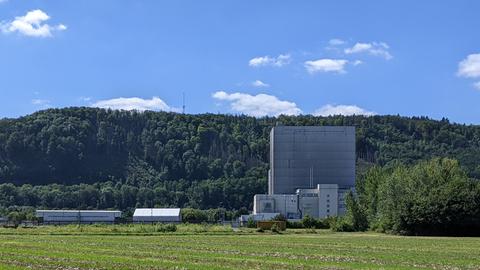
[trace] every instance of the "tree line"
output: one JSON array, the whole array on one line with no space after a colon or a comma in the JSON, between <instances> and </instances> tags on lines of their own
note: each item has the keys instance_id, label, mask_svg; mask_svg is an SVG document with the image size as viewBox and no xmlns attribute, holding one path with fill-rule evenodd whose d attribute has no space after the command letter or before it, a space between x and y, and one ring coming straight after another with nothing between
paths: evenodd
<instances>
[{"instance_id":1,"label":"tree line","mask_svg":"<svg viewBox=\"0 0 480 270\"><path fill-rule=\"evenodd\" d=\"M254 118L241 115L206 114L194 115L163 112L149 112L121 111L82 107L44 110L24 117L0 120L0 208L31 206L46 208L83 208L87 209L112 208L123 210L136 207L165 206L188 207L203 209L220 208L231 210L247 207L251 208L253 194L266 192L267 184L269 137L270 129L276 125L348 125L356 126L356 147L358 180L373 166L389 168L396 165L411 166L422 160L429 160L436 157L446 157L458 160L460 169L464 171L467 177L480 178L480 126L450 123L447 118L439 121L423 117L377 116L343 116L317 117L309 115Z\"/></svg>"},{"instance_id":2,"label":"tree line","mask_svg":"<svg viewBox=\"0 0 480 270\"><path fill-rule=\"evenodd\" d=\"M376 166L370 169L361 177L357 181L356 189L357 196L348 195L346 200L347 206L347 215L337 220L336 230L353 231L372 230L409 235L480 235L480 181L469 177L456 160L445 158L435 158L428 161L423 161L413 166L409 166L399 163L384 167Z\"/></svg>"}]
</instances>

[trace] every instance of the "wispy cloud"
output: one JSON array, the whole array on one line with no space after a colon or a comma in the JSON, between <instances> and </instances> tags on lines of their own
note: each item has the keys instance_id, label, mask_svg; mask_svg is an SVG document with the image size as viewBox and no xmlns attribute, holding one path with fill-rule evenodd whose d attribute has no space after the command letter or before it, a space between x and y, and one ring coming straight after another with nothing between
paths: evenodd
<instances>
[{"instance_id":1,"label":"wispy cloud","mask_svg":"<svg viewBox=\"0 0 480 270\"><path fill-rule=\"evenodd\" d=\"M261 81L262 80L256 80L252 82L252 86L261 88L262 87L269 87L270 85Z\"/></svg>"},{"instance_id":2,"label":"wispy cloud","mask_svg":"<svg viewBox=\"0 0 480 270\"><path fill-rule=\"evenodd\" d=\"M292 57L288 54L280 54L279 56L275 57L266 56L256 57L249 60L249 66L255 67L266 66L270 66L281 67L286 65L290 63Z\"/></svg>"},{"instance_id":3,"label":"wispy cloud","mask_svg":"<svg viewBox=\"0 0 480 270\"><path fill-rule=\"evenodd\" d=\"M16 32L22 35L33 37L51 37L54 31L63 31L68 28L63 24L59 24L54 26L44 23L50 19L50 16L41 10L38 9L27 12L27 14L23 16L17 16L14 20L0 23L0 30L4 33L12 33Z\"/></svg>"},{"instance_id":4,"label":"wispy cloud","mask_svg":"<svg viewBox=\"0 0 480 270\"><path fill-rule=\"evenodd\" d=\"M342 45L346 43L345 41L337 38L333 38L335 39L330 39L329 41L329 45L331 46L335 46Z\"/></svg>"},{"instance_id":5,"label":"wispy cloud","mask_svg":"<svg viewBox=\"0 0 480 270\"><path fill-rule=\"evenodd\" d=\"M85 97L83 96L79 98L80 101L85 102L89 102L93 99L90 97Z\"/></svg>"},{"instance_id":6,"label":"wispy cloud","mask_svg":"<svg viewBox=\"0 0 480 270\"><path fill-rule=\"evenodd\" d=\"M371 43L356 43L353 47L347 48L344 51L345 55L346 54L367 53L371 55L378 56L382 57L388 60L392 59L394 57L388 52L389 46L384 42L373 42Z\"/></svg>"},{"instance_id":7,"label":"wispy cloud","mask_svg":"<svg viewBox=\"0 0 480 270\"><path fill-rule=\"evenodd\" d=\"M376 113L359 107L355 105L335 105L327 104L316 110L313 114L313 115L320 116L341 115L363 115L368 116L375 115Z\"/></svg>"},{"instance_id":8,"label":"wispy cloud","mask_svg":"<svg viewBox=\"0 0 480 270\"><path fill-rule=\"evenodd\" d=\"M252 95L244 93L232 93L230 94L223 91L218 91L213 93L212 97L218 100L230 102L230 106L233 111L256 117L267 116L290 115L297 115L303 113L294 102L287 101L283 101L272 95L262 94Z\"/></svg>"},{"instance_id":9,"label":"wispy cloud","mask_svg":"<svg viewBox=\"0 0 480 270\"><path fill-rule=\"evenodd\" d=\"M474 88L478 89L479 91L480 89L480 81L478 82L476 82L473 84Z\"/></svg>"},{"instance_id":10,"label":"wispy cloud","mask_svg":"<svg viewBox=\"0 0 480 270\"><path fill-rule=\"evenodd\" d=\"M44 109L49 108L51 107L51 103L50 100L44 99L32 99L31 102L34 105L38 108Z\"/></svg>"},{"instance_id":11,"label":"wispy cloud","mask_svg":"<svg viewBox=\"0 0 480 270\"><path fill-rule=\"evenodd\" d=\"M359 60L356 60L350 63L354 66L357 66L363 64L363 61Z\"/></svg>"},{"instance_id":12,"label":"wispy cloud","mask_svg":"<svg viewBox=\"0 0 480 270\"><path fill-rule=\"evenodd\" d=\"M463 60L459 63L458 68L457 75L462 77L471 78L476 78L480 77L480 53L478 54L472 54L468 55L466 59Z\"/></svg>"},{"instance_id":13,"label":"wispy cloud","mask_svg":"<svg viewBox=\"0 0 480 270\"><path fill-rule=\"evenodd\" d=\"M50 103L50 101L45 99L33 99L32 102L32 104L37 105L44 105Z\"/></svg>"},{"instance_id":14,"label":"wispy cloud","mask_svg":"<svg viewBox=\"0 0 480 270\"><path fill-rule=\"evenodd\" d=\"M318 59L320 60L305 61L304 66L309 73L314 74L312 73L323 72L345 73L345 66L348 62L347 60L341 59Z\"/></svg>"},{"instance_id":15,"label":"wispy cloud","mask_svg":"<svg viewBox=\"0 0 480 270\"><path fill-rule=\"evenodd\" d=\"M158 97L154 97L151 99L145 99L137 97L133 97L127 98L122 97L118 98L111 99L98 101L91 105L92 107L107 108L117 110L131 110L144 111L148 110L157 111L179 111L178 109L170 106L166 104L163 100Z\"/></svg>"}]
</instances>

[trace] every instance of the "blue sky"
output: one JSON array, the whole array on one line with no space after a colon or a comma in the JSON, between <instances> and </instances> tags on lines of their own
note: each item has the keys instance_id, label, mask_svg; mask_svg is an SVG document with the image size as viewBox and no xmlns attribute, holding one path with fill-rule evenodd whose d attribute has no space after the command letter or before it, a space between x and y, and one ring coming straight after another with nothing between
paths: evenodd
<instances>
[{"instance_id":1,"label":"blue sky","mask_svg":"<svg viewBox=\"0 0 480 270\"><path fill-rule=\"evenodd\" d=\"M180 110L182 106L182 92L186 94L186 113L242 113L256 116L286 114L398 114L406 116L427 116L437 119L446 117L455 122L480 124L480 37L480 1L315 1L84 1L0 0L0 117L16 117L49 107L92 106L131 109Z\"/></svg>"}]
</instances>

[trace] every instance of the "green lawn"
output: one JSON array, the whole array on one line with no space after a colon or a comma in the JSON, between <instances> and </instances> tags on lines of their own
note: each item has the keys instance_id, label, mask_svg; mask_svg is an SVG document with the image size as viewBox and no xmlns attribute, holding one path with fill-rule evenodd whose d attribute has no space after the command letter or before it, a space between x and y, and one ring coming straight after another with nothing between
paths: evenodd
<instances>
[{"instance_id":1,"label":"green lawn","mask_svg":"<svg viewBox=\"0 0 480 270\"><path fill-rule=\"evenodd\" d=\"M0 269L240 269L418 269L480 269L480 238L403 237L370 233L334 233L327 231L310 232L291 230L283 234L257 233L253 230L244 229L237 232L225 227L179 226L176 233L157 233L154 226L140 226L76 226L44 227L29 229L0 229Z\"/></svg>"}]
</instances>

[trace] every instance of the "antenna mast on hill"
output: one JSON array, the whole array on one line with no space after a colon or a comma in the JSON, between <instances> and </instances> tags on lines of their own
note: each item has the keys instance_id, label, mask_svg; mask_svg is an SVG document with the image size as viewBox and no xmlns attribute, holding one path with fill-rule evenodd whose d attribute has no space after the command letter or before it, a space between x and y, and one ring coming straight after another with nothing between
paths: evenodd
<instances>
[{"instance_id":1,"label":"antenna mast on hill","mask_svg":"<svg viewBox=\"0 0 480 270\"><path fill-rule=\"evenodd\" d=\"M182 113L183 114L185 114L185 92L182 92L183 98Z\"/></svg>"}]
</instances>

